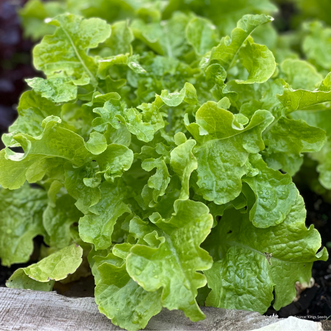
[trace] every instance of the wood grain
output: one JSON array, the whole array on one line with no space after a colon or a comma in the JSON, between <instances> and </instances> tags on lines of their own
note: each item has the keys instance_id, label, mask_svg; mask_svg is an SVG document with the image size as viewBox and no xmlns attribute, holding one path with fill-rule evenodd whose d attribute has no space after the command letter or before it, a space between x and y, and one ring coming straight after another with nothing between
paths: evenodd
<instances>
[{"instance_id":1,"label":"wood grain","mask_svg":"<svg viewBox=\"0 0 331 331\"><path fill-rule=\"evenodd\" d=\"M40 330L44 331L63 330L89 330L94 331L101 330L121 330L120 328L113 326L111 322L103 315L99 313L93 298L82 298L76 299L58 295L54 292L45 292L0 288L0 330L10 331L12 330L33 331Z\"/></svg>"},{"instance_id":2,"label":"wood grain","mask_svg":"<svg viewBox=\"0 0 331 331\"><path fill-rule=\"evenodd\" d=\"M0 287L0 331L7 331L84 331L123 330L115 326L104 315L100 314L93 298L88 297L82 298L70 298L51 292L42 292L23 290L9 289ZM207 318L201 322L194 323L187 319L181 311L172 311L164 310L158 315L153 317L145 330L176 330L227 331L235 331L252 330L280 321L275 317L267 317L253 312L229 310L203 307L203 310Z\"/></svg>"}]
</instances>

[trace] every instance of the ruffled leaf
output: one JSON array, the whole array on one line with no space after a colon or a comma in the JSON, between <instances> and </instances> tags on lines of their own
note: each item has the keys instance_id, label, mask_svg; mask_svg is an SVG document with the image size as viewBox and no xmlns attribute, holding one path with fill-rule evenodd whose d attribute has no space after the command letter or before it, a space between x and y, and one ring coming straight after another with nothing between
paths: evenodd
<instances>
[{"instance_id":1,"label":"ruffled leaf","mask_svg":"<svg viewBox=\"0 0 331 331\"><path fill-rule=\"evenodd\" d=\"M36 78L26 80L29 86L33 88L35 92L40 93L41 96L53 102L58 103L66 102L71 101L76 99L77 95L77 86L75 86L69 78L65 77L56 77L48 79L43 79L38 77Z\"/></svg>"},{"instance_id":2,"label":"ruffled leaf","mask_svg":"<svg viewBox=\"0 0 331 331\"><path fill-rule=\"evenodd\" d=\"M289 213L283 223L266 229L258 229L249 221L247 213L242 213L234 209L226 210L218 225L208 239L205 247L210 249L215 261L212 269L205 271L208 281L208 285L212 290L207 299L207 305L231 309L255 310L263 313L268 309L273 299L273 288L275 292L275 299L273 306L277 310L284 305L291 303L296 295L295 282L308 283L311 276L310 272L313 262L317 260L326 260L328 256L326 249L319 251L321 244L319 233L311 225L308 230L305 225L306 213L302 196L297 196L296 200L292 205Z\"/></svg>"},{"instance_id":3,"label":"ruffled leaf","mask_svg":"<svg viewBox=\"0 0 331 331\"><path fill-rule=\"evenodd\" d=\"M112 323L128 330L134 331L140 329L145 328L150 318L161 311L161 289L154 292L147 292L135 282L130 277L126 270L126 266L123 260L110 253L105 257L97 256L92 257L95 261L92 270L94 274L96 283L95 294L95 298L101 312L111 319Z\"/></svg>"},{"instance_id":4,"label":"ruffled leaf","mask_svg":"<svg viewBox=\"0 0 331 331\"><path fill-rule=\"evenodd\" d=\"M196 170L198 165L197 160L193 153L193 149L196 144L195 140L186 140L185 136L179 133L175 137L175 142L179 145L172 150L170 163L172 168L179 177L181 181L182 187L180 197L180 199L189 199L189 182L191 174L194 170Z\"/></svg>"},{"instance_id":5,"label":"ruffled leaf","mask_svg":"<svg viewBox=\"0 0 331 331\"><path fill-rule=\"evenodd\" d=\"M120 181L113 183L103 182L100 187L101 197L99 202L89 208L89 212L79 220L79 234L83 241L94 244L96 250L105 249L109 247L112 243L111 238L115 224L119 217L126 213L130 213L130 207L123 201L125 196L125 188L122 186Z\"/></svg>"},{"instance_id":6,"label":"ruffled leaf","mask_svg":"<svg viewBox=\"0 0 331 331\"><path fill-rule=\"evenodd\" d=\"M13 137L23 148L26 153L15 153L8 149L0 151L0 165L3 170L0 175L0 183L3 187L13 189L20 188L24 183L26 179L29 182L34 182L43 178L47 170L45 163L48 158L58 158L62 160L71 162L74 166L80 166L92 158L92 154L90 154L86 148L83 138L72 131L65 128L61 125L61 120L57 117L51 116L44 120L44 130L42 134L35 138L25 134L18 134Z\"/></svg>"},{"instance_id":7,"label":"ruffled leaf","mask_svg":"<svg viewBox=\"0 0 331 331\"><path fill-rule=\"evenodd\" d=\"M218 34L215 26L211 22L203 18L197 17L192 19L189 23L186 28L186 37L189 43L194 47L195 51L198 55L203 55L209 51L213 47L217 44Z\"/></svg>"},{"instance_id":8,"label":"ruffled leaf","mask_svg":"<svg viewBox=\"0 0 331 331\"><path fill-rule=\"evenodd\" d=\"M111 28L106 22L98 18L84 19L78 16L71 14L62 14L53 19L49 20L49 24L55 25L57 28L54 34L49 36L44 37L42 41L33 49L34 64L36 68L43 71L48 77L57 76L63 76L67 75L74 80L81 80L83 86L89 82L94 85L98 84L96 76L97 70L97 65L96 61L93 57L88 55L88 50L97 47L99 43L103 42L110 36Z\"/></svg>"},{"instance_id":9,"label":"ruffled leaf","mask_svg":"<svg viewBox=\"0 0 331 331\"><path fill-rule=\"evenodd\" d=\"M100 167L100 171L97 173L103 173L106 179L113 181L117 177L119 177L126 171L131 167L133 160L133 154L132 150L125 146L116 144L108 145L107 150L96 158L97 161Z\"/></svg>"},{"instance_id":10,"label":"ruffled leaf","mask_svg":"<svg viewBox=\"0 0 331 331\"><path fill-rule=\"evenodd\" d=\"M255 201L249 201L251 208L249 212L249 218L253 225L259 228L266 228L270 226L274 226L283 222L290 211L297 197L298 193L290 175L283 175L278 171L270 169L267 166L259 155L250 155L250 162L254 168L258 170L258 174L255 176L246 176L243 178L243 182L247 183L253 191L255 197Z\"/></svg>"},{"instance_id":11,"label":"ruffled leaf","mask_svg":"<svg viewBox=\"0 0 331 331\"><path fill-rule=\"evenodd\" d=\"M83 249L79 245L73 244L62 249L52 254L36 263L24 268L17 269L7 282L11 287L28 289L47 290L53 283L49 281L57 281L65 279L69 274L73 274L78 268L82 262ZM42 283L38 285L36 282ZM30 279L29 281L26 276Z\"/></svg>"},{"instance_id":12,"label":"ruffled leaf","mask_svg":"<svg viewBox=\"0 0 331 331\"><path fill-rule=\"evenodd\" d=\"M34 189L25 184L21 189L12 191L0 188L0 198L1 202L0 207L0 257L3 265L9 266L14 263L22 263L28 261L33 251L33 238L39 235L44 235L45 233L42 222L42 214L47 205L47 196L45 191L41 189Z\"/></svg>"},{"instance_id":13,"label":"ruffled leaf","mask_svg":"<svg viewBox=\"0 0 331 331\"><path fill-rule=\"evenodd\" d=\"M188 128L195 137L198 143L194 151L198 164L197 173L199 192L206 200L215 202L217 204L224 204L234 199L240 194L242 185L241 179L247 172L246 164L250 153L256 153L265 148L262 138L262 133L268 125L272 122L273 118L269 112L260 110L255 112L250 122L245 128L237 122L234 116L231 112L217 107L217 103L209 102L203 105L198 111L196 115L196 121L200 128L190 125Z\"/></svg>"},{"instance_id":14,"label":"ruffled leaf","mask_svg":"<svg viewBox=\"0 0 331 331\"><path fill-rule=\"evenodd\" d=\"M247 70L249 74L247 79L236 81L242 84L262 83L268 80L274 72L276 68L276 63L272 52L265 46L255 44L249 37L257 27L273 20L270 16L262 15L245 15L242 19L238 21L237 26L231 33L231 38L228 36L222 38L220 44L212 49L208 62L213 63L218 62L227 72L235 63L239 56L242 60L243 65Z\"/></svg>"},{"instance_id":15,"label":"ruffled leaf","mask_svg":"<svg viewBox=\"0 0 331 331\"><path fill-rule=\"evenodd\" d=\"M278 121L273 124L270 130L265 133L265 140L268 145L268 149L266 151L265 158L269 166L275 170L282 169L292 175L294 175L299 169L302 163L303 158L302 153L309 152L315 152L321 150L326 138L325 132L319 128L308 125L305 121L290 119L284 116L281 116Z\"/></svg>"},{"instance_id":16,"label":"ruffled leaf","mask_svg":"<svg viewBox=\"0 0 331 331\"><path fill-rule=\"evenodd\" d=\"M155 231L143 237L146 244L138 244L132 247L127 258L127 269L130 276L141 286L147 291L152 292L162 288L162 305L170 310L175 309L181 309L191 320L196 321L204 318L204 315L199 308L196 302L197 289L203 287L206 283L204 276L196 271L209 269L211 264L211 259L207 252L199 247L210 231L213 221L211 216L208 212L208 208L203 203L187 200L177 200L175 203L175 213L170 219L164 220L156 215L152 215L151 220L155 225Z\"/></svg>"},{"instance_id":17,"label":"ruffled leaf","mask_svg":"<svg viewBox=\"0 0 331 331\"><path fill-rule=\"evenodd\" d=\"M46 241L49 246L54 247L59 249L63 248L67 246L72 242L72 238L70 230L71 225L78 222L82 214L74 205L75 201L71 196L67 195L63 195L56 200L55 204L49 204L46 209L43 215L43 224L46 231L49 237Z\"/></svg>"}]
</instances>

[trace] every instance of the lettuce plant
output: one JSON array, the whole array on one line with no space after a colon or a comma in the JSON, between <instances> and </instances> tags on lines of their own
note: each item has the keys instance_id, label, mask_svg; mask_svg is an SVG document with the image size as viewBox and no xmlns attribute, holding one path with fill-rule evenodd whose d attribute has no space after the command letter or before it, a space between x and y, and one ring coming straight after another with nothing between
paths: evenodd
<instances>
[{"instance_id":1,"label":"lettuce plant","mask_svg":"<svg viewBox=\"0 0 331 331\"><path fill-rule=\"evenodd\" d=\"M28 261L33 249L33 237L41 235L44 241L39 262L17 270L6 283L8 287L50 291L56 281L71 281L92 273L95 279L95 299L100 311L116 324L128 330L137 330L146 326L150 318L165 308L182 310L193 322L205 317L198 305L265 312L271 304L277 310L291 302L296 295L295 282L309 283L313 261L328 259L327 250L321 248L320 236L313 226L305 227L306 209L291 176L299 170L306 152L318 162L322 185L331 188L330 141L331 128L327 121L331 87L327 55L321 60L315 33L323 40L328 33L320 23L311 23L305 26L303 49L311 62L299 59L289 42L277 36L271 24L272 17L266 14L276 9L269 1L255 1L238 11L226 0L228 12L221 10L215 0L208 7L196 0L185 6L184 1L91 2L67 0L64 14L62 4L31 1L21 14L26 23L31 23L37 38L47 33L33 51L34 65L45 74L45 78L28 79L27 83L31 88L21 96L18 106L19 117L2 138L6 148L0 152L0 227L0 257L4 266ZM47 20L47 26L34 15L58 15ZM107 5L112 5L114 10L107 11Z\"/></svg>"}]
</instances>

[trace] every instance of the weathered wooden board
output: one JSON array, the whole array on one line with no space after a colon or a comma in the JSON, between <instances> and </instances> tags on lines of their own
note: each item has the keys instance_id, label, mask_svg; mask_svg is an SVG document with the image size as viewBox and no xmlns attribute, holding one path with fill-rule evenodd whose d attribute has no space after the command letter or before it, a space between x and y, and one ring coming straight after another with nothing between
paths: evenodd
<instances>
[{"instance_id":1,"label":"weathered wooden board","mask_svg":"<svg viewBox=\"0 0 331 331\"><path fill-rule=\"evenodd\" d=\"M42 292L10 289L6 288L0 288L0 331L64 331L68 330L73 331L83 331L87 330L100 331L106 330L109 331L121 329L113 325L104 315L100 314L93 298L88 297L84 298L70 298L51 292ZM172 311L164 310L158 315L153 318L147 326L146 330L173 330L236 331L253 330L280 321L275 317L265 317L257 313L242 311L238 311L210 308L202 308L208 318L197 323L193 323L188 319L179 311Z\"/></svg>"},{"instance_id":2,"label":"weathered wooden board","mask_svg":"<svg viewBox=\"0 0 331 331\"><path fill-rule=\"evenodd\" d=\"M112 325L107 318L99 313L97 306L94 302L93 298L84 298L74 299L58 295L54 292L45 292L0 288L0 331L4 330L9 331L13 330L28 331L32 330L36 331L71 330L91 330L95 331L100 330L122 330Z\"/></svg>"}]
</instances>

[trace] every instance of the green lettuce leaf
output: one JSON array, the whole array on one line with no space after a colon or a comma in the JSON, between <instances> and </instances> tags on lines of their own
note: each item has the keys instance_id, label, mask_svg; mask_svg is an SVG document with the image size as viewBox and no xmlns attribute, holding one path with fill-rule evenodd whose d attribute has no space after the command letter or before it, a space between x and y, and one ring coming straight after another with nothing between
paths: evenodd
<instances>
[{"instance_id":1,"label":"green lettuce leaf","mask_svg":"<svg viewBox=\"0 0 331 331\"><path fill-rule=\"evenodd\" d=\"M270 111L273 116L279 117L283 107L277 97L277 94L281 94L283 91L283 80L279 79L270 79L266 82L261 84L252 84L248 85L242 84L238 84L234 81L231 81L226 84L222 90L222 95L226 96L231 101L231 105L237 109L242 114L250 119L256 110L265 109Z\"/></svg>"},{"instance_id":2,"label":"green lettuce leaf","mask_svg":"<svg viewBox=\"0 0 331 331\"><path fill-rule=\"evenodd\" d=\"M45 191L41 189L31 189L27 183L21 189L12 191L0 188L0 195L1 199L0 210L0 257L3 265L8 266L14 263L22 263L28 261L33 251L33 238L39 235L45 235L45 231L43 226L42 219L43 212L47 205L47 196Z\"/></svg>"},{"instance_id":3,"label":"green lettuce leaf","mask_svg":"<svg viewBox=\"0 0 331 331\"><path fill-rule=\"evenodd\" d=\"M98 132L92 131L94 132L91 132L89 139L86 143L86 147L92 154L97 155L98 155L104 152L107 148L107 141L106 137L102 134Z\"/></svg>"},{"instance_id":4,"label":"green lettuce leaf","mask_svg":"<svg viewBox=\"0 0 331 331\"><path fill-rule=\"evenodd\" d=\"M55 281L51 280L47 282L40 282L33 279L26 275L23 269L21 268L20 268L15 271L7 281L6 283L6 287L11 288L22 289L26 289L40 291L46 291L44 292L52 291Z\"/></svg>"},{"instance_id":5,"label":"green lettuce leaf","mask_svg":"<svg viewBox=\"0 0 331 331\"><path fill-rule=\"evenodd\" d=\"M327 141L321 150L320 152L315 153L311 154L311 156L314 160L318 161L319 165L317 166L317 170L319 173L319 180L322 185L327 189L331 189L331 158L331 142L329 137Z\"/></svg>"},{"instance_id":6,"label":"green lettuce leaf","mask_svg":"<svg viewBox=\"0 0 331 331\"><path fill-rule=\"evenodd\" d=\"M305 54L309 60L327 70L331 70L331 58L330 54L331 44L330 40L331 32L331 28L327 27L320 21L315 21L311 22L308 22L303 25L304 30L308 32L304 39L302 44L302 48Z\"/></svg>"},{"instance_id":7,"label":"green lettuce leaf","mask_svg":"<svg viewBox=\"0 0 331 331\"><path fill-rule=\"evenodd\" d=\"M233 114L225 109L219 108L215 102L206 102L198 111L196 115L196 122L195 126L189 125L188 127L198 143L194 150L194 154L198 160L197 177L198 193L202 195L204 199L215 202L217 204L224 204L234 199L240 194L242 185L241 178L246 174L248 169L246 165L250 153L256 153L264 149L264 144L262 138L262 133L265 129L273 120L273 116L267 111L259 110L253 116L250 122L245 128L237 122ZM199 133L199 129L203 129L202 136Z\"/></svg>"},{"instance_id":8,"label":"green lettuce leaf","mask_svg":"<svg viewBox=\"0 0 331 331\"><path fill-rule=\"evenodd\" d=\"M268 147L264 156L269 166L276 170L282 169L292 175L293 175L298 171L302 163L303 159L303 153L320 151L326 139L325 132L320 128L308 125L305 121L290 119L284 116L282 116L274 123L270 129L265 132L265 141Z\"/></svg>"},{"instance_id":9,"label":"green lettuce leaf","mask_svg":"<svg viewBox=\"0 0 331 331\"><path fill-rule=\"evenodd\" d=\"M313 127L319 128L325 131L327 137L326 142L320 150L309 155L315 160L320 164L317 166L317 170L320 174L319 179L320 183L327 189L331 189L331 163L330 159L331 151L331 139L330 110L319 110L315 111L297 111L291 114L293 118L303 120Z\"/></svg>"},{"instance_id":10,"label":"green lettuce leaf","mask_svg":"<svg viewBox=\"0 0 331 331\"><path fill-rule=\"evenodd\" d=\"M112 243L111 238L115 223L119 217L126 213L130 213L131 211L128 205L124 201L126 190L119 179L115 183L103 182L100 186L101 198L98 203L90 207L88 213L79 220L79 234L83 241L94 244L96 250L107 249Z\"/></svg>"},{"instance_id":11,"label":"green lettuce leaf","mask_svg":"<svg viewBox=\"0 0 331 331\"><path fill-rule=\"evenodd\" d=\"M171 58L177 58L183 55L188 48L185 34L178 33L178 31L185 31L187 25L189 21L189 16L181 12L175 12L170 19L163 23L159 22L146 23L141 19L134 20L130 26L134 34L135 38L140 40L150 47L156 52L161 55L165 55Z\"/></svg>"},{"instance_id":12,"label":"green lettuce leaf","mask_svg":"<svg viewBox=\"0 0 331 331\"><path fill-rule=\"evenodd\" d=\"M95 167L94 162L85 165L79 168L73 167L68 167L65 171L65 176L64 183L65 187L68 192L76 201L75 205L79 210L85 214L88 212L90 206L95 205L100 200L101 196L100 190L98 185L86 185L88 180L93 182L100 183L101 181L100 177L96 176L96 171Z\"/></svg>"},{"instance_id":13,"label":"green lettuce leaf","mask_svg":"<svg viewBox=\"0 0 331 331\"><path fill-rule=\"evenodd\" d=\"M161 311L161 289L154 292L147 292L134 281L131 278L127 272L125 262L121 259L117 257L111 252L106 257L95 255L93 256L94 262L92 270L95 277L96 286L95 289L95 298L101 312L111 319L113 324L118 325L123 328L134 331L140 329L145 328L150 318Z\"/></svg>"},{"instance_id":14,"label":"green lettuce leaf","mask_svg":"<svg viewBox=\"0 0 331 331\"><path fill-rule=\"evenodd\" d=\"M72 197L67 194L60 196L55 203L56 204L50 203L45 210L43 216L43 224L46 231L49 237L46 242L49 246L54 247L60 249L65 247L69 245L72 241L70 229L71 225L78 222L82 214L75 206L75 201Z\"/></svg>"},{"instance_id":15,"label":"green lettuce leaf","mask_svg":"<svg viewBox=\"0 0 331 331\"><path fill-rule=\"evenodd\" d=\"M264 45L260 45L253 42L252 38L248 38L245 46L241 48L239 52L239 56L244 67L248 73L248 77L245 79L236 80L236 84L247 84L262 83L267 81L274 73L276 69L276 64L274 56L272 52Z\"/></svg>"},{"instance_id":16,"label":"green lettuce leaf","mask_svg":"<svg viewBox=\"0 0 331 331\"><path fill-rule=\"evenodd\" d=\"M285 59L281 64L281 69L283 74L284 72L286 82L294 89L300 89L314 90L317 86L323 79L323 76L319 73L317 71L315 67L309 63L305 61L296 59Z\"/></svg>"},{"instance_id":17,"label":"green lettuce leaf","mask_svg":"<svg viewBox=\"0 0 331 331\"><path fill-rule=\"evenodd\" d=\"M296 295L295 282L308 283L311 277L310 270L314 261L327 259L328 255L325 248L318 252L321 242L318 232L311 225L308 230L305 225L306 213L302 197L298 195L283 223L266 229L258 229L249 221L247 213L242 213L234 209L226 210L218 225L206 242L205 246L211 253L215 261L212 268L204 272L208 280L208 285L212 290L208 296L206 304L221 308L252 310L264 313L269 307L273 298L273 289L275 293L275 299L273 306L277 311L281 306L291 303Z\"/></svg>"},{"instance_id":18,"label":"green lettuce leaf","mask_svg":"<svg viewBox=\"0 0 331 331\"><path fill-rule=\"evenodd\" d=\"M203 18L197 17L192 19L189 23L186 28L186 36L187 40L194 48L196 53L201 56L206 54L212 47L216 46L218 39L218 33L215 26L209 21Z\"/></svg>"},{"instance_id":19,"label":"green lettuce leaf","mask_svg":"<svg viewBox=\"0 0 331 331\"><path fill-rule=\"evenodd\" d=\"M54 1L45 3L39 0L29 0L23 8L19 10L19 14L22 20L22 24L24 27L24 36L30 37L34 40L37 40L41 38L45 35L54 32L55 27L45 24L44 21L46 18L53 17L59 14L63 13L63 5Z\"/></svg>"},{"instance_id":20,"label":"green lettuce leaf","mask_svg":"<svg viewBox=\"0 0 331 331\"><path fill-rule=\"evenodd\" d=\"M7 282L13 288L33 289L45 291L50 290L55 281L63 280L78 269L82 262L83 249L78 244L72 244L52 254L36 263L24 268L17 269Z\"/></svg>"},{"instance_id":21,"label":"green lettuce leaf","mask_svg":"<svg viewBox=\"0 0 331 331\"><path fill-rule=\"evenodd\" d=\"M155 174L150 177L148 181L148 187L153 190L152 196L154 201L157 202L159 197L164 195L168 185L170 181L170 177L169 173L168 168L163 158L159 158L155 159L145 159L142 163L142 169L149 172L156 168Z\"/></svg>"},{"instance_id":22,"label":"green lettuce leaf","mask_svg":"<svg viewBox=\"0 0 331 331\"><path fill-rule=\"evenodd\" d=\"M314 109L314 106L322 104L326 102L331 102L331 89L328 91L322 91L318 90L310 91L302 89L295 90L290 87L285 87L283 91L283 94L278 96L278 97L281 102L287 109L288 113L298 110L307 110Z\"/></svg>"},{"instance_id":23,"label":"green lettuce leaf","mask_svg":"<svg viewBox=\"0 0 331 331\"><path fill-rule=\"evenodd\" d=\"M237 23L237 27L231 32L231 38L227 36L222 38L220 44L212 49L208 62L213 63L218 62L227 72L236 62L238 56L242 59L242 63L249 73L248 78L243 80L237 80L237 83L245 84L262 83L268 80L274 72L276 68L276 63L272 52L265 46L255 44L249 37L257 27L272 20L271 16L261 15L246 15Z\"/></svg>"},{"instance_id":24,"label":"green lettuce leaf","mask_svg":"<svg viewBox=\"0 0 331 331\"><path fill-rule=\"evenodd\" d=\"M222 33L223 35L230 34L232 29L235 28L237 21L246 14L258 14L265 13L269 14L277 11L277 7L268 0L263 0L259 1L253 0L239 0L234 2L230 0L222 0L221 4L218 0L210 0L208 3L199 1L192 1L188 2L184 0L171 0L169 5L165 10L164 15L168 16L170 11L179 10L187 10L188 8L196 13L197 15L206 17L212 20L213 22Z\"/></svg>"},{"instance_id":25,"label":"green lettuce leaf","mask_svg":"<svg viewBox=\"0 0 331 331\"><path fill-rule=\"evenodd\" d=\"M197 160L193 153L193 149L196 144L195 140L191 139L187 140L184 134L178 133L174 138L176 143L178 146L171 151L171 158L170 162L171 166L174 171L179 177L181 181L182 188L181 189L181 193L179 198L184 200L189 198L189 184L191 173L196 170L198 165Z\"/></svg>"},{"instance_id":26,"label":"green lettuce leaf","mask_svg":"<svg viewBox=\"0 0 331 331\"><path fill-rule=\"evenodd\" d=\"M42 134L35 138L25 134L18 134L13 137L23 148L26 153L15 153L8 149L0 151L0 165L3 170L0 175L0 184L5 188L15 189L21 187L24 183L26 179L29 182L34 182L43 178L47 170L46 162L48 158L59 158L65 161L69 161L76 166L80 166L92 158L92 154L90 154L86 148L83 138L72 131L65 128L61 125L61 118L50 116L43 121L44 130Z\"/></svg>"},{"instance_id":27,"label":"green lettuce leaf","mask_svg":"<svg viewBox=\"0 0 331 331\"><path fill-rule=\"evenodd\" d=\"M247 183L253 192L255 197L254 201L249 202L251 208L249 211L249 219L255 227L262 228L266 228L270 226L274 226L283 222L287 216L297 198L298 192L294 183L293 183L290 175L283 175L278 171L268 168L260 155L251 155L249 161L254 168L258 170L258 174L255 176L246 176L243 178L243 182Z\"/></svg>"},{"instance_id":28,"label":"green lettuce leaf","mask_svg":"<svg viewBox=\"0 0 331 331\"><path fill-rule=\"evenodd\" d=\"M29 86L33 88L35 92L40 93L42 97L50 100L55 103L59 103L71 101L77 98L77 88L68 77L55 77L46 80L38 77L36 78L26 80Z\"/></svg>"},{"instance_id":29,"label":"green lettuce leaf","mask_svg":"<svg viewBox=\"0 0 331 331\"><path fill-rule=\"evenodd\" d=\"M93 111L99 115L92 123L96 131L102 132L106 131L109 125L116 129L121 129L121 125L124 124L131 133L137 136L139 140L146 142L153 140L154 134L159 130L165 126L160 109L163 104L161 98L157 97L154 102L148 104L144 103L136 108L126 108L124 104L120 102L120 96L115 93L109 101L105 102L104 107L100 108L95 108Z\"/></svg>"},{"instance_id":30,"label":"green lettuce leaf","mask_svg":"<svg viewBox=\"0 0 331 331\"><path fill-rule=\"evenodd\" d=\"M200 248L200 244L204 241L210 230L213 222L212 217L208 212L208 208L203 203L186 200L177 200L174 207L175 211L174 215L169 219L165 220L156 214L152 215L150 219L154 225L155 231L151 232L144 237L145 244L137 244L132 247L126 260L128 273L134 280L148 292L154 292L162 288L162 305L170 310L177 309L184 311L185 315L193 321L203 319L204 315L199 308L195 299L197 293L197 289L203 287L206 283L205 277L196 271L209 269L211 265L211 259L207 252Z\"/></svg>"},{"instance_id":31,"label":"green lettuce leaf","mask_svg":"<svg viewBox=\"0 0 331 331\"><path fill-rule=\"evenodd\" d=\"M96 76L97 70L97 63L95 58L88 55L88 50L97 47L99 43L103 42L110 36L111 30L110 26L104 21L98 18L85 19L71 14L64 14L49 20L49 24L55 25L57 28L53 35L44 37L40 44L35 47L33 51L34 60L34 64L36 68L43 71L48 77L61 76L67 75L83 85L89 82L93 85L97 85L97 80Z\"/></svg>"},{"instance_id":32,"label":"green lettuce leaf","mask_svg":"<svg viewBox=\"0 0 331 331\"><path fill-rule=\"evenodd\" d=\"M110 144L105 152L95 158L100 167L100 171L97 173L103 173L106 180L114 181L115 177L121 177L124 171L126 171L131 167L133 160L133 154L132 150L125 146L116 144Z\"/></svg>"},{"instance_id":33,"label":"green lettuce leaf","mask_svg":"<svg viewBox=\"0 0 331 331\"><path fill-rule=\"evenodd\" d=\"M106 48L102 52L101 56L108 56L121 54L132 53L132 48L131 44L134 39L133 33L129 26L127 21L122 21L120 22L116 22L111 25L111 33L110 37L106 40L105 44Z\"/></svg>"},{"instance_id":34,"label":"green lettuce leaf","mask_svg":"<svg viewBox=\"0 0 331 331\"><path fill-rule=\"evenodd\" d=\"M172 107L176 107L183 103L185 101L186 103L194 105L194 104L198 103L196 90L194 86L186 81L183 88L178 92L171 92L170 94L168 90L163 90L161 93L160 98L167 106Z\"/></svg>"},{"instance_id":35,"label":"green lettuce leaf","mask_svg":"<svg viewBox=\"0 0 331 331\"><path fill-rule=\"evenodd\" d=\"M19 116L13 124L9 128L9 134L5 134L1 137L6 146L16 146L17 144L13 138L14 135L18 133L25 133L35 137L40 135L43 131L42 123L45 118L52 115L56 116L60 116L61 112L61 107L50 101L42 97L34 91L28 91L23 93L20 99L17 109Z\"/></svg>"},{"instance_id":36,"label":"green lettuce leaf","mask_svg":"<svg viewBox=\"0 0 331 331\"><path fill-rule=\"evenodd\" d=\"M95 297L100 311L122 328L137 330L146 327L149 319L164 308L182 310L193 322L205 318L198 305L206 303L218 307L265 311L272 302L277 310L292 301L295 281L308 282L313 261L326 258L326 249L318 251L321 242L318 233L304 225L305 211L302 200L291 178L300 168L305 153L318 163L321 184L331 189L331 131L330 106L331 76L328 72L329 28L323 23L306 23L300 31L283 34L276 31L288 25L278 16L274 28L270 15L277 8L268 0L167 0L65 0L46 2L30 0L21 13L28 34L37 38L50 33L33 49L34 65L46 76L26 80L32 90L23 93L18 106L18 118L2 138L5 148L0 153L0 244L0 258L5 265L27 261L32 252L33 237L41 234L47 247L41 248L40 257L48 256L36 264L16 271L7 286L50 291L56 281L72 282L92 272L96 283ZM43 189L30 188L25 182L36 184ZM290 23L295 27L297 15Z\"/></svg>"}]
</instances>

